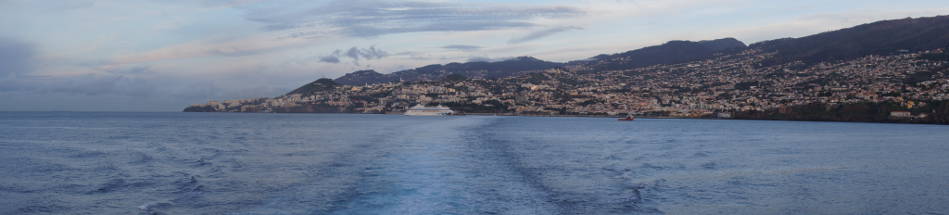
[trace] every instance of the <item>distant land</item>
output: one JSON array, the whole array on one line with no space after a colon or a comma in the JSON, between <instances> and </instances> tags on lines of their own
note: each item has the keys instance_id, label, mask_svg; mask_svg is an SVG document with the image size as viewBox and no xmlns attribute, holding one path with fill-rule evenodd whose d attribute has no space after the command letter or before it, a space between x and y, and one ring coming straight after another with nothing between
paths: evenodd
<instances>
[{"instance_id":1,"label":"distant land","mask_svg":"<svg viewBox=\"0 0 949 215\"><path fill-rule=\"evenodd\" d=\"M413 69L394 72L389 74L382 74L372 70L366 70L353 72L336 79L335 82L347 85L354 85L375 84L389 82L410 81L436 81L445 79L447 76L455 74L471 78L479 78L492 79L508 77L520 75L533 71L540 71L560 67L565 64L560 63L543 61L532 57L517 57L517 58L496 62L483 62L451 63L444 65L431 65Z\"/></svg>"},{"instance_id":2,"label":"distant land","mask_svg":"<svg viewBox=\"0 0 949 215\"><path fill-rule=\"evenodd\" d=\"M550 62L530 57L521 57L495 62L474 62L427 66L385 74L370 70L352 72L336 79L320 79L278 97L217 101L186 107L185 112L270 112L293 113L398 113L416 104L444 105L462 113L486 113L508 115L585 115L612 116L632 114L640 116L876 122L949 123L949 21L949 16L881 21L799 38L787 38L761 42L748 45L734 38L699 41L677 41L616 54L606 54L564 63Z\"/></svg>"}]
</instances>

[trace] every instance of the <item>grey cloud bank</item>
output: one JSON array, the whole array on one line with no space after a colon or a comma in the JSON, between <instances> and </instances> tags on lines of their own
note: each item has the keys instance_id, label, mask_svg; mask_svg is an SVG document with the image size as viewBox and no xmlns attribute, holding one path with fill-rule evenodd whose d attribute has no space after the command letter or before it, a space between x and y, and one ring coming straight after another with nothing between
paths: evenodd
<instances>
[{"instance_id":1,"label":"grey cloud bank","mask_svg":"<svg viewBox=\"0 0 949 215\"><path fill-rule=\"evenodd\" d=\"M517 43L522 43L531 41L547 37L555 34L572 30L580 30L583 28L572 26L566 26L562 27L554 27L532 32L531 33L521 37L515 38L508 42L514 44Z\"/></svg>"},{"instance_id":2,"label":"grey cloud bank","mask_svg":"<svg viewBox=\"0 0 949 215\"><path fill-rule=\"evenodd\" d=\"M352 60L356 65L361 60L371 60L380 59L389 56L389 53L383 50L379 49L374 46L370 46L369 48L365 48L353 47L347 50L343 50L337 49L332 53L326 56L320 57L320 61L326 63L340 63L342 58L347 58Z\"/></svg>"},{"instance_id":3,"label":"grey cloud bank","mask_svg":"<svg viewBox=\"0 0 949 215\"><path fill-rule=\"evenodd\" d=\"M0 37L0 79L12 76L20 76L31 72L34 68L34 59L36 52L33 45L28 43L8 38Z\"/></svg>"},{"instance_id":4,"label":"grey cloud bank","mask_svg":"<svg viewBox=\"0 0 949 215\"><path fill-rule=\"evenodd\" d=\"M447 45L449 46L444 46L441 48L446 49L454 50L467 51L473 51L482 49L483 48L479 46L467 45Z\"/></svg>"},{"instance_id":5,"label":"grey cloud bank","mask_svg":"<svg viewBox=\"0 0 949 215\"><path fill-rule=\"evenodd\" d=\"M268 30L282 30L326 26L331 26L350 36L367 37L398 33L442 31L470 31L529 27L537 25L529 21L533 18L565 18L585 14L582 10L570 7L558 6L513 6L478 4L479 5L439 2L407 1L355 0L353 1L334 1L324 5L292 10L249 10L247 17L250 20L263 23Z\"/></svg>"}]
</instances>

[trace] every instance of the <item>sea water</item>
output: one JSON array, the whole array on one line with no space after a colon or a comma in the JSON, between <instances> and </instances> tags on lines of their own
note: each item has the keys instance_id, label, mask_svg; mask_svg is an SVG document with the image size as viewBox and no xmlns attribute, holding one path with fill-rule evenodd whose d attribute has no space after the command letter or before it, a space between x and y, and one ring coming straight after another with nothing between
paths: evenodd
<instances>
[{"instance_id":1,"label":"sea water","mask_svg":"<svg viewBox=\"0 0 949 215\"><path fill-rule=\"evenodd\" d=\"M949 126L896 124L717 120L642 119L630 123L606 118L559 118L471 116L449 117L412 117L392 115L176 113L46 113L0 112L0 214L949 214Z\"/></svg>"}]
</instances>

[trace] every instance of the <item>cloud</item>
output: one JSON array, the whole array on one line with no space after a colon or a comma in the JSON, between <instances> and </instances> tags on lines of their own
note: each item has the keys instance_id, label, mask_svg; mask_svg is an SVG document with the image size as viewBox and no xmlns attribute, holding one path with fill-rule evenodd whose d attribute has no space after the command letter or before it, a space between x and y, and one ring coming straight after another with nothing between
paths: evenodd
<instances>
[{"instance_id":1,"label":"cloud","mask_svg":"<svg viewBox=\"0 0 949 215\"><path fill-rule=\"evenodd\" d=\"M152 62L165 60L194 58L215 56L213 57L236 57L262 54L282 50L285 48L299 48L309 41L312 45L312 40L296 38L289 38L279 39L266 35L261 35L223 41L209 40L202 40L177 44L139 53L135 53L116 57L113 62L117 64L130 64Z\"/></svg>"},{"instance_id":2,"label":"cloud","mask_svg":"<svg viewBox=\"0 0 949 215\"><path fill-rule=\"evenodd\" d=\"M387 56L389 54L384 51L377 49L373 46L369 47L371 48L366 49L362 49L355 47L353 47L346 52L346 55L349 57L357 60L361 58L366 59L380 59Z\"/></svg>"},{"instance_id":3,"label":"cloud","mask_svg":"<svg viewBox=\"0 0 949 215\"><path fill-rule=\"evenodd\" d=\"M266 0L151 0L158 3L188 4L192 4L197 5L203 7L213 8L230 7L238 7L248 5L265 1Z\"/></svg>"},{"instance_id":4,"label":"cloud","mask_svg":"<svg viewBox=\"0 0 949 215\"><path fill-rule=\"evenodd\" d=\"M204 0L200 1L197 2L201 2L204 5L210 7L233 7L260 2L264 1L262 0Z\"/></svg>"},{"instance_id":5,"label":"cloud","mask_svg":"<svg viewBox=\"0 0 949 215\"><path fill-rule=\"evenodd\" d=\"M472 4L420 1L353 0L337 0L315 8L303 9L277 9L271 8L250 10L247 19L264 24L267 31L331 27L349 36L368 37L398 33L448 31L469 31L503 29L536 26L531 20L539 18L565 18L584 14L584 12L576 8L560 6L509 6L498 4Z\"/></svg>"},{"instance_id":6,"label":"cloud","mask_svg":"<svg viewBox=\"0 0 949 215\"><path fill-rule=\"evenodd\" d=\"M114 68L106 69L104 72L111 74L118 75L139 75L153 73L151 67L147 66L133 66L135 67L121 68Z\"/></svg>"},{"instance_id":7,"label":"cloud","mask_svg":"<svg viewBox=\"0 0 949 215\"><path fill-rule=\"evenodd\" d=\"M205 100L204 94L200 93L202 89L190 84L193 80L186 78L147 77L107 74L86 74L84 75L36 77L5 80L0 79L0 98L13 102L5 103L0 103L0 109L11 110L24 110L75 111L79 110L94 111L114 110L119 111L170 111L181 110L186 104L199 102Z\"/></svg>"},{"instance_id":8,"label":"cloud","mask_svg":"<svg viewBox=\"0 0 949 215\"><path fill-rule=\"evenodd\" d=\"M31 76L14 79L0 79L0 98L7 102L0 102L0 110L52 110L57 111L66 110L73 111L80 110L103 111L178 111L190 104L204 103L211 99L217 100L276 96L283 94L312 78L313 74L296 69L291 74L271 75L277 72L288 72L283 68L269 68L261 67L233 70L225 75L213 75L198 73L170 74L169 70L187 70L202 71L199 69L177 68L159 64L150 66L130 65L116 65L98 66L93 72L80 74ZM240 61L233 64L241 65Z\"/></svg>"},{"instance_id":9,"label":"cloud","mask_svg":"<svg viewBox=\"0 0 949 215\"><path fill-rule=\"evenodd\" d=\"M468 59L467 62L492 62L496 60L488 57L472 57Z\"/></svg>"},{"instance_id":10,"label":"cloud","mask_svg":"<svg viewBox=\"0 0 949 215\"><path fill-rule=\"evenodd\" d=\"M66 76L30 76L0 81L5 86L0 88L0 92L29 92L42 94L57 93L79 95L112 95L135 96L149 96L155 93L156 86L167 86L171 83L163 83L159 84L144 75L153 73L149 67L139 66L134 67L113 68L103 70L101 74L89 74Z\"/></svg>"},{"instance_id":11,"label":"cloud","mask_svg":"<svg viewBox=\"0 0 949 215\"><path fill-rule=\"evenodd\" d=\"M517 58L518 57L498 57L496 58L479 56L475 56L473 57L469 57L467 60L467 62L498 62L505 61Z\"/></svg>"},{"instance_id":12,"label":"cloud","mask_svg":"<svg viewBox=\"0 0 949 215\"><path fill-rule=\"evenodd\" d=\"M467 45L448 45L441 48L446 49L463 51L474 51L482 49L483 48L479 46Z\"/></svg>"},{"instance_id":13,"label":"cloud","mask_svg":"<svg viewBox=\"0 0 949 215\"><path fill-rule=\"evenodd\" d=\"M13 77L24 75L33 71L36 54L35 47L31 44L17 40L0 37L0 78L4 78L10 76L15 76Z\"/></svg>"},{"instance_id":14,"label":"cloud","mask_svg":"<svg viewBox=\"0 0 949 215\"><path fill-rule=\"evenodd\" d=\"M338 49L326 56L320 57L320 62L329 63L340 63L342 58L346 58L351 59L357 66L360 60L374 60L383 58L389 56L389 53L383 50L379 49L374 46L370 46L369 48L352 47L346 51Z\"/></svg>"},{"instance_id":15,"label":"cloud","mask_svg":"<svg viewBox=\"0 0 949 215\"><path fill-rule=\"evenodd\" d=\"M320 62L329 63L340 63L341 61L339 57L337 55L339 54L334 53L334 55L320 57Z\"/></svg>"},{"instance_id":16,"label":"cloud","mask_svg":"<svg viewBox=\"0 0 949 215\"><path fill-rule=\"evenodd\" d=\"M12 6L12 8L17 8L22 9L27 7L40 9L48 11L67 11L72 10L89 8L95 5L97 0L81 0L59 1L43 1L21 0L0 0L0 4L5 4L5 6Z\"/></svg>"},{"instance_id":17,"label":"cloud","mask_svg":"<svg viewBox=\"0 0 949 215\"><path fill-rule=\"evenodd\" d=\"M513 44L520 43L528 42L546 37L559 33L572 30L579 30L583 28L572 26L563 26L561 27L554 27L541 30L532 32L524 36L516 38L510 40L509 43Z\"/></svg>"}]
</instances>

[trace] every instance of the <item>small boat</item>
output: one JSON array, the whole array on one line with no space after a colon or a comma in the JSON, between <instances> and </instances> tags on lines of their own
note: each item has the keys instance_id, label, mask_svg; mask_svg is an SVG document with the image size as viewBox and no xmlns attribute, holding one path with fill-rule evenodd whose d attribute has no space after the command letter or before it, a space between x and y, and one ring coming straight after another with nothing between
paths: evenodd
<instances>
[{"instance_id":1,"label":"small boat","mask_svg":"<svg viewBox=\"0 0 949 215\"><path fill-rule=\"evenodd\" d=\"M628 116L624 118L619 118L618 121L633 121L636 119L632 116Z\"/></svg>"}]
</instances>

